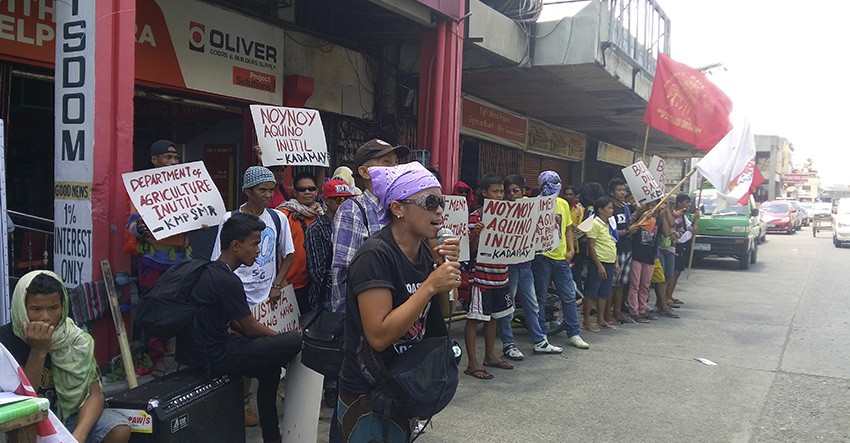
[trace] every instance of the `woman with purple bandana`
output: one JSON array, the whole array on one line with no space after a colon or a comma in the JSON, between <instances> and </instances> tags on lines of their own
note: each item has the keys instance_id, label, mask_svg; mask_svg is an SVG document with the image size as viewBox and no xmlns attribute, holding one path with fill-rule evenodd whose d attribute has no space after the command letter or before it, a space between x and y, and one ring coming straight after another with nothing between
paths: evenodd
<instances>
[{"instance_id":1,"label":"woman with purple bandana","mask_svg":"<svg viewBox=\"0 0 850 443\"><path fill-rule=\"evenodd\" d=\"M449 310L448 292L460 285L459 256L459 239L450 239L432 251L449 259L442 263L435 263L426 239L434 239L442 225L444 202L437 179L419 163L413 162L395 167L369 167L373 189L383 208L387 226L372 236L361 246L348 269L344 358L341 370L337 410L338 422L344 441L378 441L405 442L409 440L416 417L391 416L387 418L372 411L370 400L372 388L358 362L358 347L368 346L389 364L426 337L447 335L443 318Z\"/></svg>"}]
</instances>

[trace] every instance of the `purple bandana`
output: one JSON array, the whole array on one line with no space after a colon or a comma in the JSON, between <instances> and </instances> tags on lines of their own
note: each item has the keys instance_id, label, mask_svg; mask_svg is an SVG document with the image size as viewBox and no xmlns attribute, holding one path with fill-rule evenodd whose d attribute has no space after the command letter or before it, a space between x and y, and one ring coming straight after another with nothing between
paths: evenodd
<instances>
[{"instance_id":1,"label":"purple bandana","mask_svg":"<svg viewBox=\"0 0 850 443\"><path fill-rule=\"evenodd\" d=\"M561 185L561 181L559 175L554 171L548 170L540 173L538 177L538 182L541 187L541 195L545 196L556 195L560 195Z\"/></svg>"},{"instance_id":2,"label":"purple bandana","mask_svg":"<svg viewBox=\"0 0 850 443\"><path fill-rule=\"evenodd\" d=\"M389 223L391 215L389 208L391 202L406 199L413 195L426 189L440 189L440 184L431 172L426 169L418 162L412 162L392 167L368 167L371 178L373 192L379 199L382 207L385 211L381 218L382 223Z\"/></svg>"}]
</instances>

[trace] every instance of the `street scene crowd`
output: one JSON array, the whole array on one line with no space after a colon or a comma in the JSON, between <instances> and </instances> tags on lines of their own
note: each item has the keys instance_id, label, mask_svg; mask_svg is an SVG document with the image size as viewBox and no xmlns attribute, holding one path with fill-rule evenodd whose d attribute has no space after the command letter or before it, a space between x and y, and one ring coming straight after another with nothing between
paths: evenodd
<instances>
[{"instance_id":1,"label":"street scene crowd","mask_svg":"<svg viewBox=\"0 0 850 443\"><path fill-rule=\"evenodd\" d=\"M339 167L326 182L305 170L294 174L291 184L285 182L284 166L251 166L241 175L245 202L222 216L210 258L190 292L200 314L175 338L143 334L156 377L166 375L165 356L173 353L180 364L207 369L210 373L244 375L245 426L261 426L264 441L281 441L276 400L282 370L303 347L300 331L278 332L257 321L249 308L268 299L276 301L291 284L300 314L322 311L345 314L343 357L338 373L324 376L323 402L334 409L329 441L406 441L416 432L419 418L401 410L379 411L372 397L375 381L362 354L365 346L388 366L429 337L447 335L444 318L465 313L464 343L467 363L463 373L478 381L489 380L526 358L512 331L516 313L528 330L532 354L560 354L565 351L547 333L556 322L571 347L589 349L580 334L610 332L627 323L648 324L662 317L679 318L675 311L684 302L674 297L677 281L688 260L693 228L687 214L691 199L687 195L636 205L623 179L615 178L604 184L588 182L579 187L563 184L555 171L540 171L537 183L526 183L521 175L483 175L473 187L458 181L454 193L467 199L471 261L459 263L460 240L455 236L437 241L445 206L439 175L416 162L401 164L409 149L374 139L358 148L353 168ZM78 441L128 441L131 432L121 416L105 408L92 352L93 340L70 320L68 294L57 274L34 270L16 286L12 322L0 329L0 341L13 354L38 392L58 400L57 414ZM556 196L554 214L558 233L554 248L524 263L507 265L474 259L483 225L482 204L487 200L516 200L538 196ZM137 257L139 285L143 294L155 287L163 275L194 257L187 233L156 240L131 203L125 250ZM172 166L181 162L174 143L161 139L149 147L153 167ZM477 348L479 326L483 326L483 354ZM50 368L51 380L41 376L42 367ZM257 379L255 400L250 379ZM654 287L655 304L648 303Z\"/></svg>"}]
</instances>

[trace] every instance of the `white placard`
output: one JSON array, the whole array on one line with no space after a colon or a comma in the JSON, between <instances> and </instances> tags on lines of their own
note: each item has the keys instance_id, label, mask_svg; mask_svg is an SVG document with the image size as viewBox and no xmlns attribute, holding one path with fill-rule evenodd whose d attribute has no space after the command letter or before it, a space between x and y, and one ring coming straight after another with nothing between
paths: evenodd
<instances>
[{"instance_id":1,"label":"white placard","mask_svg":"<svg viewBox=\"0 0 850 443\"><path fill-rule=\"evenodd\" d=\"M201 228L203 226L217 226L226 210L221 196L202 161L187 163L122 174L123 182L131 201L154 237L158 240L177 234Z\"/></svg>"},{"instance_id":2,"label":"white placard","mask_svg":"<svg viewBox=\"0 0 850 443\"><path fill-rule=\"evenodd\" d=\"M643 161L639 161L621 170L623 174L631 192L635 198L636 202L640 204L653 201L663 196L664 194L661 188L657 183Z\"/></svg>"},{"instance_id":3,"label":"white placard","mask_svg":"<svg viewBox=\"0 0 850 443\"><path fill-rule=\"evenodd\" d=\"M268 106L259 105L250 105L251 111L259 145L262 151L262 162L264 166L279 165L314 165L328 167L329 163L325 135L319 111L311 109Z\"/></svg>"},{"instance_id":4,"label":"white placard","mask_svg":"<svg viewBox=\"0 0 850 443\"><path fill-rule=\"evenodd\" d=\"M260 323L275 331L280 332L300 331L300 325L299 320L300 314L294 290L292 285L288 285L282 289L281 297L278 301L274 302L267 299L251 308L254 318Z\"/></svg>"},{"instance_id":5,"label":"white placard","mask_svg":"<svg viewBox=\"0 0 850 443\"><path fill-rule=\"evenodd\" d=\"M470 261L469 230L469 219L468 204L466 198L461 196L445 196L446 204L443 214L443 227L451 230L460 240L460 252L459 261Z\"/></svg>"},{"instance_id":6,"label":"white placard","mask_svg":"<svg viewBox=\"0 0 850 443\"><path fill-rule=\"evenodd\" d=\"M485 199L482 209L482 220L484 227L479 238L477 259L483 263L498 264L514 264L528 262L538 254L548 252L557 247L560 240L558 226L555 215L556 196L551 196L519 199L514 201L493 200Z\"/></svg>"},{"instance_id":7,"label":"white placard","mask_svg":"<svg viewBox=\"0 0 850 443\"><path fill-rule=\"evenodd\" d=\"M0 235L3 235L0 239L0 274L0 311L0 323L5 324L11 320L10 313L10 305L11 295L9 292L10 285L9 280L9 264L8 260L15 260L9 254L8 242L9 236L7 232L9 230L6 194L6 175L5 166L6 164L4 131L4 121L0 118Z\"/></svg>"},{"instance_id":8,"label":"white placard","mask_svg":"<svg viewBox=\"0 0 850 443\"><path fill-rule=\"evenodd\" d=\"M289 442L310 442L317 441L318 435L318 427L323 388L324 376L303 365L300 360L301 354L299 353L288 363L286 371L286 401L284 401L281 427L283 440Z\"/></svg>"},{"instance_id":9,"label":"white placard","mask_svg":"<svg viewBox=\"0 0 850 443\"><path fill-rule=\"evenodd\" d=\"M54 223L54 271L60 276L67 287L71 288L92 280L92 190L94 147L95 83L95 2L55 2L56 28L55 65L56 80L54 84L55 100Z\"/></svg>"},{"instance_id":10,"label":"white placard","mask_svg":"<svg viewBox=\"0 0 850 443\"><path fill-rule=\"evenodd\" d=\"M662 158L658 156L653 156L649 166L649 170L654 179L661 189L662 194L666 192L666 161Z\"/></svg>"}]
</instances>

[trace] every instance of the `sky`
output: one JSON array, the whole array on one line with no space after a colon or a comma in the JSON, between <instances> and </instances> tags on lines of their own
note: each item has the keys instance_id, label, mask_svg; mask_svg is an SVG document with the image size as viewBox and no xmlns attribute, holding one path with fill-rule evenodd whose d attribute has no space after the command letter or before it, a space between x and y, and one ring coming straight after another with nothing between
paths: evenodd
<instances>
[{"instance_id":1,"label":"sky","mask_svg":"<svg viewBox=\"0 0 850 443\"><path fill-rule=\"evenodd\" d=\"M795 149L791 161L798 166L811 157L824 185L843 184L850 185L850 146L842 130L850 128L850 69L850 57L845 49L850 41L850 2L835 0L812 2L785 0L656 0L671 21L671 58L695 68L722 62L723 67L710 70L707 76L732 99L735 114L748 114L754 134L782 136L788 139ZM543 17L557 17L556 6L547 6Z\"/></svg>"}]
</instances>

